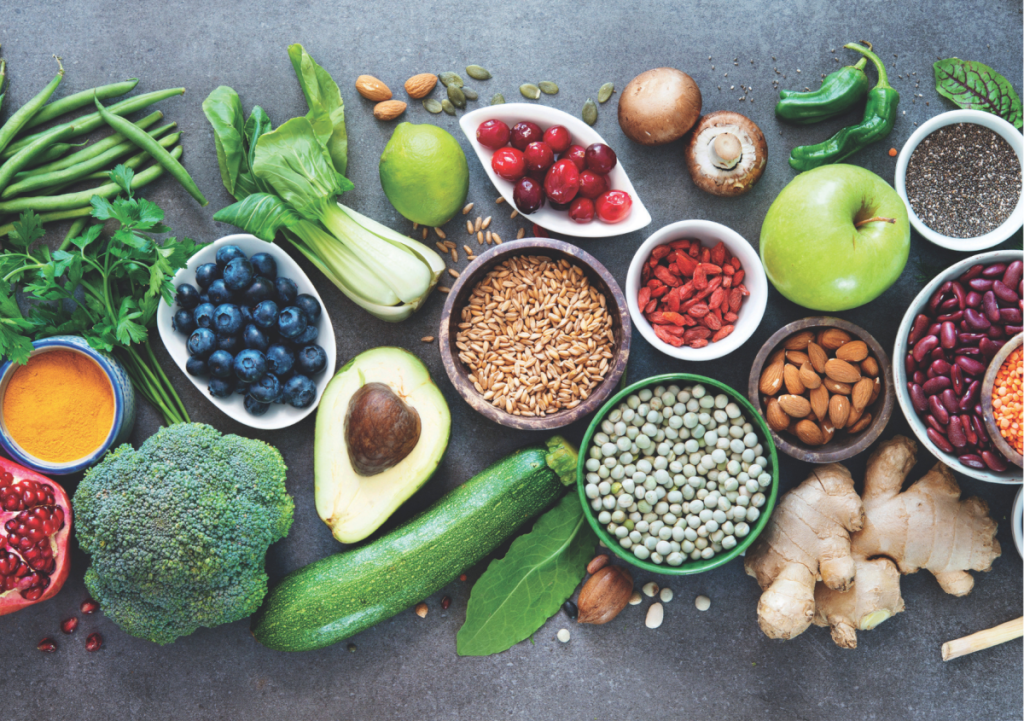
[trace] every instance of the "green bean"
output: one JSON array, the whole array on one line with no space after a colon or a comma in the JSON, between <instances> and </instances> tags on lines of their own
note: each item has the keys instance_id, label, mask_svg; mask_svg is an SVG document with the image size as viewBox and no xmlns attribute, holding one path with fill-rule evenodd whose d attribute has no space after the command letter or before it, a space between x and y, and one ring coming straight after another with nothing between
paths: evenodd
<instances>
[{"instance_id":1,"label":"green bean","mask_svg":"<svg viewBox=\"0 0 1024 721\"><path fill-rule=\"evenodd\" d=\"M88 221L87 218L78 218L72 223L67 232L64 239L59 247L60 250L66 250L71 244L71 240L79 236Z\"/></svg>"},{"instance_id":2,"label":"green bean","mask_svg":"<svg viewBox=\"0 0 1024 721\"><path fill-rule=\"evenodd\" d=\"M126 81L102 86L72 94L49 103L38 112L25 127L25 129L34 127L77 109L87 106L91 100L94 94L102 99L107 99L124 95L134 89L138 82L138 78L133 78Z\"/></svg>"},{"instance_id":3,"label":"green bean","mask_svg":"<svg viewBox=\"0 0 1024 721\"><path fill-rule=\"evenodd\" d=\"M4 188L0 196L4 199L17 195L77 180L87 176L94 171L107 167L111 162L132 151L136 147L131 141L126 141L115 146L88 161L58 171L36 175L20 180ZM160 137L175 127L177 123L171 123L148 133L155 138ZM172 137L181 137L179 133ZM173 141L164 146L173 145Z\"/></svg>"},{"instance_id":4,"label":"green bean","mask_svg":"<svg viewBox=\"0 0 1024 721\"><path fill-rule=\"evenodd\" d=\"M65 169L91 159L117 145L126 142L125 136L118 134L113 134L65 158L22 172L15 176L17 180L31 176ZM163 118L163 114L160 110L155 112L137 121L135 125L142 129L146 129Z\"/></svg>"},{"instance_id":5,"label":"green bean","mask_svg":"<svg viewBox=\"0 0 1024 721\"><path fill-rule=\"evenodd\" d=\"M54 143L52 146L32 159L26 167L33 169L44 163L55 161L61 157L72 148L81 147L88 143L71 144L65 143ZM18 172L15 177L17 180L34 170L23 170Z\"/></svg>"},{"instance_id":6,"label":"green bean","mask_svg":"<svg viewBox=\"0 0 1024 721\"><path fill-rule=\"evenodd\" d=\"M64 76L64 68L58 58L59 70L57 74L44 89L14 113L0 129L0 151L4 150L14 137L31 119L46 102L54 92Z\"/></svg>"},{"instance_id":7,"label":"green bean","mask_svg":"<svg viewBox=\"0 0 1024 721\"><path fill-rule=\"evenodd\" d=\"M88 190L60 195L18 198L0 203L0 213L18 213L30 209L38 213L43 213L68 209L74 209L90 203L92 197L97 195L108 199L117 195L122 189L115 183L108 183ZM134 176L131 186L133 190L144 186L163 175L164 167L159 164L154 164ZM181 156L182 148L179 144L169 154L175 159Z\"/></svg>"},{"instance_id":8,"label":"green bean","mask_svg":"<svg viewBox=\"0 0 1024 721\"><path fill-rule=\"evenodd\" d=\"M58 140L64 140L74 132L74 126L52 129L27 146L10 159L0 166L0 191L6 188L13 178L16 172L26 165L34 157Z\"/></svg>"},{"instance_id":9,"label":"green bean","mask_svg":"<svg viewBox=\"0 0 1024 721\"><path fill-rule=\"evenodd\" d=\"M73 218L79 218L91 215L92 209L91 204L87 206L61 211L40 214L38 217L41 223L45 223ZM14 221L0 226L0 237L8 235L14 228Z\"/></svg>"},{"instance_id":10,"label":"green bean","mask_svg":"<svg viewBox=\"0 0 1024 721\"><path fill-rule=\"evenodd\" d=\"M184 94L185 88L174 88L145 94L128 98L109 107L108 111L116 115L126 115L138 111L164 99ZM101 126L104 122L98 113L90 113L62 125L74 125L76 129L76 135L81 135L92 131ZM41 133L37 133L18 140L5 149L0 158L5 158L12 155L30 142Z\"/></svg>"},{"instance_id":11,"label":"green bean","mask_svg":"<svg viewBox=\"0 0 1024 721\"><path fill-rule=\"evenodd\" d=\"M170 155L166 149L147 134L139 129L128 120L112 114L101 104L99 100L95 98L95 105L102 118L115 132L119 132L148 153L172 175L201 206L206 206L208 203L196 184L182 164Z\"/></svg>"},{"instance_id":12,"label":"green bean","mask_svg":"<svg viewBox=\"0 0 1024 721\"><path fill-rule=\"evenodd\" d=\"M6 68L6 61L0 58L0 91L2 91L5 78ZM0 92L0 107L2 107L2 104L5 93Z\"/></svg>"},{"instance_id":13,"label":"green bean","mask_svg":"<svg viewBox=\"0 0 1024 721\"><path fill-rule=\"evenodd\" d=\"M151 157L145 150L121 162L120 164L133 169L137 168L145 162L145 160ZM181 132L161 138L158 142L167 149L172 146L181 138ZM81 178L81 180L104 179L108 178L111 169L95 172Z\"/></svg>"}]
</instances>

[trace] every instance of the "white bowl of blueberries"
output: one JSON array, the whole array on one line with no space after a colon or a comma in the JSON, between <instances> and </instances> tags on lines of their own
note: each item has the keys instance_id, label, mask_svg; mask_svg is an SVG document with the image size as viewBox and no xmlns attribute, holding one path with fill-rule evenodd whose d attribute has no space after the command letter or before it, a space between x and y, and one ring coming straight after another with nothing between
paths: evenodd
<instances>
[{"instance_id":1,"label":"white bowl of blueberries","mask_svg":"<svg viewBox=\"0 0 1024 721\"><path fill-rule=\"evenodd\" d=\"M335 335L319 294L301 268L278 247L247 234L229 235L199 250L175 276L175 305L161 303L157 316L159 334L172 358L197 388L207 393L215 406L234 419L254 428L275 429L298 423L316 408L327 381L333 376L336 360Z\"/></svg>"}]
</instances>

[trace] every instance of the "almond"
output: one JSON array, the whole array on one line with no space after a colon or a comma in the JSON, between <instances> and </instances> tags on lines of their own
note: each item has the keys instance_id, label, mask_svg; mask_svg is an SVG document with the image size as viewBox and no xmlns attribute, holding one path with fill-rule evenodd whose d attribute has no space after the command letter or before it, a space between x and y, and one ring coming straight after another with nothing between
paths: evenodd
<instances>
[{"instance_id":1,"label":"almond","mask_svg":"<svg viewBox=\"0 0 1024 721\"><path fill-rule=\"evenodd\" d=\"M421 99L427 96L435 87L438 80L437 76L431 73L422 73L409 78L404 85L406 91L411 98L417 99Z\"/></svg>"},{"instance_id":2,"label":"almond","mask_svg":"<svg viewBox=\"0 0 1024 721\"><path fill-rule=\"evenodd\" d=\"M828 444L832 439L836 430L828 421L819 423L819 427L823 435L823 445Z\"/></svg>"},{"instance_id":3,"label":"almond","mask_svg":"<svg viewBox=\"0 0 1024 721\"><path fill-rule=\"evenodd\" d=\"M368 100L375 102L380 102L392 99L392 92L383 82L370 75L360 75L356 80L355 86L360 95Z\"/></svg>"},{"instance_id":4,"label":"almond","mask_svg":"<svg viewBox=\"0 0 1024 721\"><path fill-rule=\"evenodd\" d=\"M770 365L772 364L784 362L785 358L785 349L781 348L773 352L769 358L767 363Z\"/></svg>"},{"instance_id":5,"label":"almond","mask_svg":"<svg viewBox=\"0 0 1024 721\"><path fill-rule=\"evenodd\" d=\"M814 331L806 330L797 333L787 339L784 343L784 347L788 350L802 350L806 348L810 342L814 340Z\"/></svg>"},{"instance_id":6,"label":"almond","mask_svg":"<svg viewBox=\"0 0 1024 721\"><path fill-rule=\"evenodd\" d=\"M824 387L831 393L837 393L845 395L850 395L852 388L850 384L838 382L827 376L823 380Z\"/></svg>"},{"instance_id":7,"label":"almond","mask_svg":"<svg viewBox=\"0 0 1024 721\"><path fill-rule=\"evenodd\" d=\"M803 395L806 389L799 379L799 371L797 367L791 364L786 364L784 368L784 381L788 393L795 395Z\"/></svg>"},{"instance_id":8,"label":"almond","mask_svg":"<svg viewBox=\"0 0 1024 721\"><path fill-rule=\"evenodd\" d=\"M821 334L820 346L821 344L825 350L836 350L851 340L851 336L846 332L837 328L827 328Z\"/></svg>"},{"instance_id":9,"label":"almond","mask_svg":"<svg viewBox=\"0 0 1024 721\"><path fill-rule=\"evenodd\" d=\"M811 446L821 446L824 442L824 435L820 427L814 421L806 420L802 420L796 424L795 433L799 440L805 444Z\"/></svg>"},{"instance_id":10,"label":"almond","mask_svg":"<svg viewBox=\"0 0 1024 721\"><path fill-rule=\"evenodd\" d=\"M824 421L826 417L830 400L829 392L824 383L817 388L810 391L809 396L809 400L812 410L819 421Z\"/></svg>"},{"instance_id":11,"label":"almond","mask_svg":"<svg viewBox=\"0 0 1024 721\"><path fill-rule=\"evenodd\" d=\"M781 432L788 429L790 422L790 418L782 409L777 399L773 398L769 398L767 402L766 411L766 419L771 429L777 432Z\"/></svg>"},{"instance_id":12,"label":"almond","mask_svg":"<svg viewBox=\"0 0 1024 721\"><path fill-rule=\"evenodd\" d=\"M819 374L823 373L825 365L828 359L828 355L819 344L811 342L807 348L807 353L811 364L815 371Z\"/></svg>"},{"instance_id":13,"label":"almond","mask_svg":"<svg viewBox=\"0 0 1024 721\"><path fill-rule=\"evenodd\" d=\"M863 374L873 377L877 377L879 373L879 366L877 361L873 356L869 356L863 360L860 365Z\"/></svg>"},{"instance_id":14,"label":"almond","mask_svg":"<svg viewBox=\"0 0 1024 721\"><path fill-rule=\"evenodd\" d=\"M865 413L856 424L848 429L849 434L863 432L871 423L872 417L871 413Z\"/></svg>"},{"instance_id":15,"label":"almond","mask_svg":"<svg viewBox=\"0 0 1024 721\"><path fill-rule=\"evenodd\" d=\"M833 395L829 402L829 419L835 429L841 429L845 427L849 417L850 407L850 403L846 396L840 395Z\"/></svg>"},{"instance_id":16,"label":"almond","mask_svg":"<svg viewBox=\"0 0 1024 721\"><path fill-rule=\"evenodd\" d=\"M811 411L811 406L809 400L799 395L785 394L778 397L778 402L782 410L789 416L793 418L805 418Z\"/></svg>"},{"instance_id":17,"label":"almond","mask_svg":"<svg viewBox=\"0 0 1024 721\"><path fill-rule=\"evenodd\" d=\"M830 378L841 383L853 384L861 379L861 375L857 367L841 359L831 359L826 363L825 370L825 374Z\"/></svg>"},{"instance_id":18,"label":"almond","mask_svg":"<svg viewBox=\"0 0 1024 721\"><path fill-rule=\"evenodd\" d=\"M880 395L883 388L879 379L875 378L871 397L868 402L868 406L872 405Z\"/></svg>"},{"instance_id":19,"label":"almond","mask_svg":"<svg viewBox=\"0 0 1024 721\"><path fill-rule=\"evenodd\" d=\"M375 119L383 121L389 121L396 118L405 112L407 106L405 102L394 100L388 100L378 103L374 108L373 112Z\"/></svg>"},{"instance_id":20,"label":"almond","mask_svg":"<svg viewBox=\"0 0 1024 721\"><path fill-rule=\"evenodd\" d=\"M851 404L849 408L849 413L846 425L848 428L854 426L861 418L864 412L863 410L857 408Z\"/></svg>"},{"instance_id":21,"label":"almond","mask_svg":"<svg viewBox=\"0 0 1024 721\"><path fill-rule=\"evenodd\" d=\"M858 363L867 358L869 352L867 344L861 340L854 340L840 346L836 351L835 355L839 359L853 363Z\"/></svg>"},{"instance_id":22,"label":"almond","mask_svg":"<svg viewBox=\"0 0 1024 721\"><path fill-rule=\"evenodd\" d=\"M804 351L787 351L786 356L788 361L798 367L809 361L809 357Z\"/></svg>"},{"instance_id":23,"label":"almond","mask_svg":"<svg viewBox=\"0 0 1024 721\"><path fill-rule=\"evenodd\" d=\"M807 390L812 390L821 386L821 379L808 362L803 364L799 370L799 380Z\"/></svg>"},{"instance_id":24,"label":"almond","mask_svg":"<svg viewBox=\"0 0 1024 721\"><path fill-rule=\"evenodd\" d=\"M759 389L762 394L772 396L776 394L781 389L783 382L783 375L784 371L782 362L776 362L769 365L763 370L759 384Z\"/></svg>"},{"instance_id":25,"label":"almond","mask_svg":"<svg viewBox=\"0 0 1024 721\"><path fill-rule=\"evenodd\" d=\"M852 390L851 399L853 406L862 411L870 403L870 399L875 386L875 380L868 378L863 378L854 385Z\"/></svg>"}]
</instances>

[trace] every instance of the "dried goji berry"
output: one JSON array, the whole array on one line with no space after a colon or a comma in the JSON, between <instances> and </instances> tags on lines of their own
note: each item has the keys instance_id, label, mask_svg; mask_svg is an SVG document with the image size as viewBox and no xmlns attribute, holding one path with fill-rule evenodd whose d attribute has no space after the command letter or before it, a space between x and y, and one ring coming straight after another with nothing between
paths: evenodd
<instances>
[{"instance_id":1,"label":"dried goji berry","mask_svg":"<svg viewBox=\"0 0 1024 721\"><path fill-rule=\"evenodd\" d=\"M697 266L697 262L687 255L681 253L677 254L676 263L682 275L690 277L692 276Z\"/></svg>"},{"instance_id":2,"label":"dried goji berry","mask_svg":"<svg viewBox=\"0 0 1024 721\"><path fill-rule=\"evenodd\" d=\"M661 328L667 333L675 337L682 337L687 330L683 327L670 324L660 324L657 326Z\"/></svg>"},{"instance_id":3,"label":"dried goji berry","mask_svg":"<svg viewBox=\"0 0 1024 721\"><path fill-rule=\"evenodd\" d=\"M647 286L653 290L654 289L664 286L664 283L660 280L656 278L652 278L647 282Z\"/></svg>"},{"instance_id":4,"label":"dried goji berry","mask_svg":"<svg viewBox=\"0 0 1024 721\"><path fill-rule=\"evenodd\" d=\"M701 263L708 263L710 260L710 249L702 248L700 255L700 259Z\"/></svg>"},{"instance_id":5,"label":"dried goji berry","mask_svg":"<svg viewBox=\"0 0 1024 721\"><path fill-rule=\"evenodd\" d=\"M673 287L682 285L680 278L674 275L666 268L660 265L653 268L653 273L656 277L667 285Z\"/></svg>"},{"instance_id":6,"label":"dried goji berry","mask_svg":"<svg viewBox=\"0 0 1024 721\"><path fill-rule=\"evenodd\" d=\"M726 299L726 292L721 288L717 288L710 296L708 306L713 309L719 308Z\"/></svg>"},{"instance_id":7,"label":"dried goji berry","mask_svg":"<svg viewBox=\"0 0 1024 721\"><path fill-rule=\"evenodd\" d=\"M661 245L654 248L651 253L651 257L654 261L662 258L668 255L672 250L671 246L665 245Z\"/></svg>"},{"instance_id":8,"label":"dried goji berry","mask_svg":"<svg viewBox=\"0 0 1024 721\"><path fill-rule=\"evenodd\" d=\"M725 261L726 253L726 248L724 242L720 241L712 248L710 255L711 262L719 266Z\"/></svg>"},{"instance_id":9,"label":"dried goji berry","mask_svg":"<svg viewBox=\"0 0 1024 721\"><path fill-rule=\"evenodd\" d=\"M676 276L682 277L683 274L677 264L673 263L668 263L667 266L669 272Z\"/></svg>"},{"instance_id":10,"label":"dried goji berry","mask_svg":"<svg viewBox=\"0 0 1024 721\"><path fill-rule=\"evenodd\" d=\"M749 290L742 284L738 284L736 287L739 289L744 297L748 297L750 294Z\"/></svg>"},{"instance_id":11,"label":"dried goji berry","mask_svg":"<svg viewBox=\"0 0 1024 721\"><path fill-rule=\"evenodd\" d=\"M662 317L665 322L674 324L678 326L683 326L683 316L677 312L663 312Z\"/></svg>"},{"instance_id":12,"label":"dried goji berry","mask_svg":"<svg viewBox=\"0 0 1024 721\"><path fill-rule=\"evenodd\" d=\"M645 307L651 298L651 292L650 288L646 287L642 287L638 294L638 306L642 308Z\"/></svg>"},{"instance_id":13,"label":"dried goji berry","mask_svg":"<svg viewBox=\"0 0 1024 721\"><path fill-rule=\"evenodd\" d=\"M702 263L702 267L706 275L712 276L721 274L722 270L720 266L712 263Z\"/></svg>"},{"instance_id":14,"label":"dried goji berry","mask_svg":"<svg viewBox=\"0 0 1024 721\"><path fill-rule=\"evenodd\" d=\"M697 303L687 310L688 314L695 318L702 318L708 314L710 311L706 303Z\"/></svg>"},{"instance_id":15,"label":"dried goji berry","mask_svg":"<svg viewBox=\"0 0 1024 721\"><path fill-rule=\"evenodd\" d=\"M684 322L684 326L689 327L698 325L698 321L688 314L684 314L682 315Z\"/></svg>"},{"instance_id":16,"label":"dried goji berry","mask_svg":"<svg viewBox=\"0 0 1024 721\"><path fill-rule=\"evenodd\" d=\"M680 307L680 313L687 313L694 306L701 302L701 298L693 298L683 303Z\"/></svg>"},{"instance_id":17,"label":"dried goji berry","mask_svg":"<svg viewBox=\"0 0 1024 721\"><path fill-rule=\"evenodd\" d=\"M724 264L722 268L724 275L728 276L732 276L735 272L735 268L733 268L731 264Z\"/></svg>"},{"instance_id":18,"label":"dried goji berry","mask_svg":"<svg viewBox=\"0 0 1024 721\"><path fill-rule=\"evenodd\" d=\"M692 296L695 290L691 281L686 283L679 288L678 292L678 296L680 301L684 301Z\"/></svg>"},{"instance_id":19,"label":"dried goji berry","mask_svg":"<svg viewBox=\"0 0 1024 721\"><path fill-rule=\"evenodd\" d=\"M727 289L731 288L732 284L732 277L722 275L722 283L721 287ZM731 267L730 265L726 267Z\"/></svg>"},{"instance_id":20,"label":"dried goji berry","mask_svg":"<svg viewBox=\"0 0 1024 721\"><path fill-rule=\"evenodd\" d=\"M651 290L651 294L652 298L660 298L669 292L670 288L665 285L661 285Z\"/></svg>"},{"instance_id":21,"label":"dried goji berry","mask_svg":"<svg viewBox=\"0 0 1024 721\"><path fill-rule=\"evenodd\" d=\"M691 244L691 241L687 239L682 239L671 242L669 245L676 250L688 250Z\"/></svg>"},{"instance_id":22,"label":"dried goji berry","mask_svg":"<svg viewBox=\"0 0 1024 721\"><path fill-rule=\"evenodd\" d=\"M654 325L653 329L657 337L664 342L676 347L680 347L683 343L682 338L678 338L667 333L662 326Z\"/></svg>"},{"instance_id":23,"label":"dried goji berry","mask_svg":"<svg viewBox=\"0 0 1024 721\"><path fill-rule=\"evenodd\" d=\"M721 286L724 278L725 277L721 275L717 275L709 279L708 283L708 287L714 290Z\"/></svg>"},{"instance_id":24,"label":"dried goji berry","mask_svg":"<svg viewBox=\"0 0 1024 721\"><path fill-rule=\"evenodd\" d=\"M647 305L644 310L644 313L647 314L654 312L657 308L658 303L656 299L652 299Z\"/></svg>"},{"instance_id":25,"label":"dried goji berry","mask_svg":"<svg viewBox=\"0 0 1024 721\"><path fill-rule=\"evenodd\" d=\"M708 340L704 339L698 339L688 343L689 347L696 349L702 348L708 345Z\"/></svg>"},{"instance_id":26,"label":"dried goji berry","mask_svg":"<svg viewBox=\"0 0 1024 721\"><path fill-rule=\"evenodd\" d=\"M738 257L733 257L730 262L733 266L735 270L740 270L742 266L740 261Z\"/></svg>"},{"instance_id":27,"label":"dried goji berry","mask_svg":"<svg viewBox=\"0 0 1024 721\"><path fill-rule=\"evenodd\" d=\"M727 323L734 323L738 319L738 315L733 312L728 312L723 315L723 321Z\"/></svg>"},{"instance_id":28,"label":"dried goji berry","mask_svg":"<svg viewBox=\"0 0 1024 721\"><path fill-rule=\"evenodd\" d=\"M733 276L733 283L737 285L742 283L746 273L742 270L738 270Z\"/></svg>"},{"instance_id":29,"label":"dried goji berry","mask_svg":"<svg viewBox=\"0 0 1024 721\"><path fill-rule=\"evenodd\" d=\"M649 281L650 277L650 269L648 265L644 265L641 272L641 283L645 284Z\"/></svg>"},{"instance_id":30,"label":"dried goji berry","mask_svg":"<svg viewBox=\"0 0 1024 721\"><path fill-rule=\"evenodd\" d=\"M734 329L734 325L725 325L720 329L716 332L712 338L712 342L717 342L723 339L732 333Z\"/></svg>"},{"instance_id":31,"label":"dried goji berry","mask_svg":"<svg viewBox=\"0 0 1024 721\"><path fill-rule=\"evenodd\" d=\"M680 303L679 295L680 287L672 289L663 299L663 302L667 310L673 312L678 312Z\"/></svg>"},{"instance_id":32,"label":"dried goji berry","mask_svg":"<svg viewBox=\"0 0 1024 721\"><path fill-rule=\"evenodd\" d=\"M695 259L699 259L701 251L701 247L699 241L694 241L691 245L687 252L690 257Z\"/></svg>"},{"instance_id":33,"label":"dried goji berry","mask_svg":"<svg viewBox=\"0 0 1024 721\"><path fill-rule=\"evenodd\" d=\"M698 264L693 273L693 284L696 289L701 290L707 288L708 282L706 275L703 269L703 264Z\"/></svg>"},{"instance_id":34,"label":"dried goji berry","mask_svg":"<svg viewBox=\"0 0 1024 721\"><path fill-rule=\"evenodd\" d=\"M738 312L742 302L743 295L739 288L732 288L729 293L728 301L729 309L734 312Z\"/></svg>"},{"instance_id":35,"label":"dried goji berry","mask_svg":"<svg viewBox=\"0 0 1024 721\"><path fill-rule=\"evenodd\" d=\"M706 327L716 331L722 327L722 320L713 313L709 313L700 320Z\"/></svg>"},{"instance_id":36,"label":"dried goji berry","mask_svg":"<svg viewBox=\"0 0 1024 721\"><path fill-rule=\"evenodd\" d=\"M710 337L712 333L708 328L701 326L696 327L685 330L683 337L685 342L690 342L694 340L706 338Z\"/></svg>"}]
</instances>

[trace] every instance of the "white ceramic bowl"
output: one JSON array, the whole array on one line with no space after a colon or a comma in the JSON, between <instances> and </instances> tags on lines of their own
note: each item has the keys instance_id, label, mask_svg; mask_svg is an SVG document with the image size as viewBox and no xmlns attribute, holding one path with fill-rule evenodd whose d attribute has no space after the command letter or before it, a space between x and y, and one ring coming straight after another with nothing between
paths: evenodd
<instances>
[{"instance_id":1,"label":"white ceramic bowl","mask_svg":"<svg viewBox=\"0 0 1024 721\"><path fill-rule=\"evenodd\" d=\"M729 354L748 340L758 326L765 312L768 293L767 279L757 251L740 235L726 226L708 220L683 220L663 227L646 239L636 252L627 273L625 288L626 300L634 326L652 346L669 356L688 361L701 361L712 360ZM722 340L698 349L671 346L657 338L651 325L643 315L638 304L642 267L655 247L679 239L699 239L705 247L712 247L721 239L733 256L739 258L745 275L743 282L750 292L740 309L733 333Z\"/></svg>"},{"instance_id":2,"label":"white ceramic bowl","mask_svg":"<svg viewBox=\"0 0 1024 721\"><path fill-rule=\"evenodd\" d=\"M511 209L515 209L513 190L514 184L499 177L492 168L491 161L494 151L477 142L476 131L480 124L489 119L501 120L511 127L517 122L528 121L536 123L544 130L555 125L562 125L570 131L573 143L586 147L594 143L606 143L598 133L580 119L554 108L528 103L513 103L484 107L465 114L460 119L460 125L493 184L505 199ZM535 212L523 217L550 231L579 238L592 238L616 236L639 230L650 224L651 218L624 170L620 159L609 174L610 189L627 191L633 202L630 214L619 223L609 224L596 220L582 225L569 219L567 211L555 210L546 205Z\"/></svg>"},{"instance_id":3,"label":"white ceramic bowl","mask_svg":"<svg viewBox=\"0 0 1024 721\"><path fill-rule=\"evenodd\" d=\"M893 372L896 396L904 415L917 438L933 456L949 466L955 471L983 481L1006 484L1018 484L1022 482L1021 469L1008 462L1008 469L1000 474L987 469L979 470L968 467L958 461L956 456L943 452L927 436L925 423L917 414L911 401L907 387L907 376L905 360L908 351L907 340L915 318L927 304L933 294L945 280L956 278L974 265L1019 260L1021 256L1020 251L1004 250L979 254L965 259L951 266L926 285L911 303L903 318L897 334L892 357Z\"/></svg>"},{"instance_id":4,"label":"white ceramic bowl","mask_svg":"<svg viewBox=\"0 0 1024 721\"><path fill-rule=\"evenodd\" d=\"M941 127L961 123L973 123L991 129L1007 141L1016 154L1019 162L1024 170L1024 136L1008 122L1000 117L986 112L973 110L954 110L940 114L923 123L907 140L898 156L895 174L895 188L907 207L910 221L915 230L926 239L942 247L962 252L975 252L992 247L1006 240L1024 225L1024 192L1022 192L1014 210L1002 225L987 234L972 238L954 238L943 235L929 228L915 213L908 199L906 191L906 171L911 156L923 139Z\"/></svg>"},{"instance_id":5,"label":"white ceramic bowl","mask_svg":"<svg viewBox=\"0 0 1024 721\"><path fill-rule=\"evenodd\" d=\"M1024 497L1022 495L1023 488L1017 491L1013 509L1011 525L1012 535L1019 555L1024 556Z\"/></svg>"},{"instance_id":6,"label":"white ceramic bowl","mask_svg":"<svg viewBox=\"0 0 1024 721\"><path fill-rule=\"evenodd\" d=\"M322 310L318 323L318 337L316 344L324 348L327 358L326 369L313 378L317 388L316 398L309 407L300 409L289 405L275 404L262 416L253 416L244 409L244 396L235 393L228 398L215 398L209 395L207 387L210 379L193 376L186 372L186 363L190 357L187 350L187 336L173 330L172 321L175 308L162 301L157 312L157 323L161 339L171 357L194 386L213 404L231 418L250 427L268 430L288 427L304 419L317 407L327 382L333 377L336 363L336 343L334 331L322 299L309 279L296 262L279 247L248 234L233 234L222 238L199 251L189 260L188 264L175 275L174 284L194 282L196 267L206 263L215 262L216 252L222 245L235 244L249 257L262 251L271 254L277 263L278 275L289 278L296 283L299 294L310 294L320 302Z\"/></svg>"}]
</instances>

